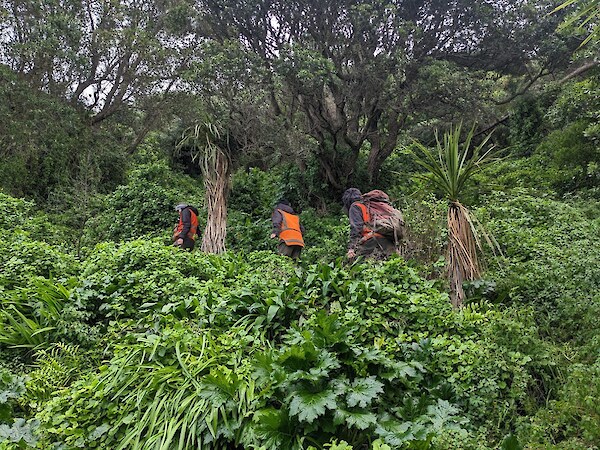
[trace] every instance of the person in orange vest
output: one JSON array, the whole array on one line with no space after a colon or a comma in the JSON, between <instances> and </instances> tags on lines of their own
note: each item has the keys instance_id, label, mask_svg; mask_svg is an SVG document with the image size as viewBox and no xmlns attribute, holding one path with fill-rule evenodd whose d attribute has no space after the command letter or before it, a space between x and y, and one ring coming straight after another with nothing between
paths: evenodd
<instances>
[{"instance_id":1,"label":"person in orange vest","mask_svg":"<svg viewBox=\"0 0 600 450\"><path fill-rule=\"evenodd\" d=\"M300 224L300 220L289 203L286 199L281 199L277 204L272 214L272 218L273 230L270 236L272 238L279 238L278 251L279 254L290 257L294 259L298 259L304 246L303 233L304 235L304 227Z\"/></svg>"},{"instance_id":2,"label":"person in orange vest","mask_svg":"<svg viewBox=\"0 0 600 450\"><path fill-rule=\"evenodd\" d=\"M394 253L397 253L396 243L391 239L373 232L369 226L370 219L369 215L369 211L364 201L363 196L359 189L355 188L349 188L344 193L342 197L342 201L345 211L348 215L350 223L350 230L347 254L347 259L352 260L358 256L363 256L378 260L385 259ZM374 192L382 192L380 191L371 191ZM382 193L386 197L386 193Z\"/></svg>"},{"instance_id":3,"label":"person in orange vest","mask_svg":"<svg viewBox=\"0 0 600 450\"><path fill-rule=\"evenodd\" d=\"M174 229L173 238L174 246L179 247L187 251L192 251L195 245L195 241L197 237L198 225L198 210L194 207L183 203L176 205L175 209L179 214L179 219L177 224Z\"/></svg>"}]
</instances>

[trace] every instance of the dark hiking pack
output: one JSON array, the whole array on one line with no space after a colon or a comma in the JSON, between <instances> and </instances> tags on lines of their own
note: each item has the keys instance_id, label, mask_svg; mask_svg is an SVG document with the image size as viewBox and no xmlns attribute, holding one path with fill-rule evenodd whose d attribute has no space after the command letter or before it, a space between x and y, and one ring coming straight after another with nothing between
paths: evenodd
<instances>
[{"instance_id":1,"label":"dark hiking pack","mask_svg":"<svg viewBox=\"0 0 600 450\"><path fill-rule=\"evenodd\" d=\"M400 243L404 235L404 221L402 213L391 205L387 194L379 190L373 190L363 195L362 200L367 209L369 217L369 227L373 232L381 235L391 240L396 244Z\"/></svg>"}]
</instances>

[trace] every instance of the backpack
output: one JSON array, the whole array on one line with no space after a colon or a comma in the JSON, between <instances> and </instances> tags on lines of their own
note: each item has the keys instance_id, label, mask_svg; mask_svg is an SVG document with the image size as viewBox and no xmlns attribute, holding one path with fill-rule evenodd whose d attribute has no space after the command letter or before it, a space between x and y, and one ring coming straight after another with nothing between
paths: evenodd
<instances>
[{"instance_id":1,"label":"backpack","mask_svg":"<svg viewBox=\"0 0 600 450\"><path fill-rule=\"evenodd\" d=\"M369 215L369 228L374 232L380 234L398 244L402 239L404 235L404 221L402 213L391 205L387 194L379 190L373 190L363 195L362 200L366 207Z\"/></svg>"}]
</instances>

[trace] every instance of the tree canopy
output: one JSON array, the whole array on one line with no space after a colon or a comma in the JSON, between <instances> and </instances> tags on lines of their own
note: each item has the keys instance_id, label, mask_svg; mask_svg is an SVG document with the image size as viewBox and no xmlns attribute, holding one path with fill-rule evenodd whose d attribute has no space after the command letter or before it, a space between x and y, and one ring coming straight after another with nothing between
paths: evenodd
<instances>
[{"instance_id":1,"label":"tree canopy","mask_svg":"<svg viewBox=\"0 0 600 450\"><path fill-rule=\"evenodd\" d=\"M255 160L265 161L258 148L291 160L315 158L321 179L337 192L352 183L356 174L365 170L370 181L377 181L384 162L408 135L423 136L431 125L445 126L462 118L489 128L506 118L506 106L532 88L541 78L555 77L571 64L571 55L581 42L575 36L555 33L567 10L549 14L555 6L551 1L486 2L452 1L386 1L336 0L319 2L258 0L235 2L219 0L126 1L122 2L60 0L24 2L5 0L1 1L2 62L34 87L56 96L85 112L92 125L117 115L131 127L130 151L134 151L147 133L178 116L186 128L198 107L227 122L233 140Z\"/></svg>"}]
</instances>

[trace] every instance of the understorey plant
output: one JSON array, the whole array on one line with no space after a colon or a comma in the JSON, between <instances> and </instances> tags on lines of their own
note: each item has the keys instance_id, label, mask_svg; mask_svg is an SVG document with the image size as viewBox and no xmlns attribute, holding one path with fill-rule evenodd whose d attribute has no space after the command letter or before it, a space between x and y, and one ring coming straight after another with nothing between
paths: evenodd
<instances>
[{"instance_id":1,"label":"understorey plant","mask_svg":"<svg viewBox=\"0 0 600 450\"><path fill-rule=\"evenodd\" d=\"M304 324L295 326L286 336L282 347L256 356L256 381L263 386L265 405L254 413L251 436L265 448L274 450L279 448L300 449L309 444L322 448L333 438L342 439L356 448L364 448L377 438L394 448L401 448L416 444L426 444L435 435L446 429L460 429L464 421L458 416L459 410L446 400L437 395L436 386L422 384L424 367L418 361L398 359L375 347L367 347L356 343L353 334L357 329L342 323L337 315L321 311L308 319Z\"/></svg>"}]
</instances>

